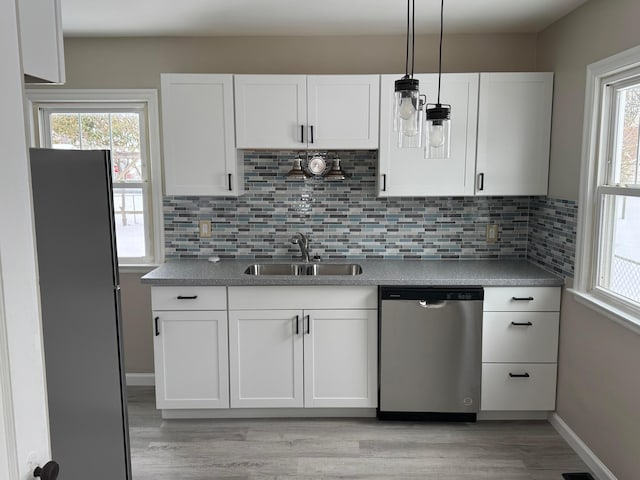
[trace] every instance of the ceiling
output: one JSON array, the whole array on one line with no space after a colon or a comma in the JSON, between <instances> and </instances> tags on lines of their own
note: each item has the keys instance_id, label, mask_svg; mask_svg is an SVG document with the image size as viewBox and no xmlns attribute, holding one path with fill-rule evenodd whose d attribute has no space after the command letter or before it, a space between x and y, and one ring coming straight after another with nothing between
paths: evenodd
<instances>
[{"instance_id":1,"label":"ceiling","mask_svg":"<svg viewBox=\"0 0 640 480\"><path fill-rule=\"evenodd\" d=\"M109 0L61 0L64 36L266 36L381 35L404 34L406 22L406 2L401 0ZM445 33L537 33L588 0L445 0ZM417 0L416 5L416 34L439 32L439 14L440 2L436 0Z\"/></svg>"}]
</instances>

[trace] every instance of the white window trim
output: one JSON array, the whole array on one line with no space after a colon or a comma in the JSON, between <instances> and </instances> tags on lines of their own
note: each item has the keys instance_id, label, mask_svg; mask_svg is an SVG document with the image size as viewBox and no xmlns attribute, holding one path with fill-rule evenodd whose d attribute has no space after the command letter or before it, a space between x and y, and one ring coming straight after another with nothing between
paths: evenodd
<instances>
[{"instance_id":1,"label":"white window trim","mask_svg":"<svg viewBox=\"0 0 640 480\"><path fill-rule=\"evenodd\" d=\"M30 145L35 147L41 134L38 130L38 117L37 106L49 103L97 103L137 102L146 104L148 117L149 169L149 180L151 184L152 222L154 261L150 264L132 264L120 265L120 271L135 273L142 268L157 266L164 262L164 229L162 195L163 188L162 181L160 149L158 95L156 89L78 89L66 89L62 90L44 89L26 89L25 93L28 113L30 136Z\"/></svg>"},{"instance_id":2,"label":"white window trim","mask_svg":"<svg viewBox=\"0 0 640 480\"><path fill-rule=\"evenodd\" d=\"M570 289L577 301L633 331L640 334L640 317L637 310L612 302L608 295L601 295L594 286L594 273L597 266L597 257L598 199L598 180L602 178L604 165L597 169L598 159L606 145L600 145L600 128L603 100L603 86L615 76L627 71L640 67L640 45L589 65L587 69L580 182L579 208L577 228L575 278L574 288Z\"/></svg>"}]
</instances>

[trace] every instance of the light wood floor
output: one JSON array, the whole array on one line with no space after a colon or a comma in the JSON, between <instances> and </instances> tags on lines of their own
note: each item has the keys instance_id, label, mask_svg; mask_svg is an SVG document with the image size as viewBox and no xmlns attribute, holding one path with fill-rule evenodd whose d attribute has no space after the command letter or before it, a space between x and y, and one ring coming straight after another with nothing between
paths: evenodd
<instances>
[{"instance_id":1,"label":"light wood floor","mask_svg":"<svg viewBox=\"0 0 640 480\"><path fill-rule=\"evenodd\" d=\"M418 423L414 422L380 422L375 419L209 420L162 420L154 405L153 389L148 387L129 388L129 414L133 480L157 480L342 479L516 480L562 480L561 473L588 471L578 457L550 425L545 422Z\"/></svg>"}]
</instances>

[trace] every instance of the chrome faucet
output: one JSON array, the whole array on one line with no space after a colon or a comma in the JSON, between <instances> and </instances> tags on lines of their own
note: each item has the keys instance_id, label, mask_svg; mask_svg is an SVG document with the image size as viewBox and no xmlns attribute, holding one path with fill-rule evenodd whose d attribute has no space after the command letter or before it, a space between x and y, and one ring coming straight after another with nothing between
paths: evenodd
<instances>
[{"instance_id":1,"label":"chrome faucet","mask_svg":"<svg viewBox=\"0 0 640 480\"><path fill-rule=\"evenodd\" d=\"M291 244L296 244L299 246L301 253L302 261L309 262L309 240L303 233L297 232L290 240Z\"/></svg>"}]
</instances>

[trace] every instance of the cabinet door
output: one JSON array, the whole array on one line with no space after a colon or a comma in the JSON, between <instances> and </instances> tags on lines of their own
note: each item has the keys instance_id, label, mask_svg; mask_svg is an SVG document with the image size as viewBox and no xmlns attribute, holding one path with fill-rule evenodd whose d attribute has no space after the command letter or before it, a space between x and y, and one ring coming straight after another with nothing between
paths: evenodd
<instances>
[{"instance_id":1,"label":"cabinet door","mask_svg":"<svg viewBox=\"0 0 640 480\"><path fill-rule=\"evenodd\" d=\"M291 407L303 407L303 368L302 312L298 310L252 310L229 311L229 337L231 408Z\"/></svg>"},{"instance_id":2,"label":"cabinet door","mask_svg":"<svg viewBox=\"0 0 640 480\"><path fill-rule=\"evenodd\" d=\"M235 75L236 141L238 148L261 148L294 149L305 148L307 140L306 117L306 75Z\"/></svg>"},{"instance_id":3,"label":"cabinet door","mask_svg":"<svg viewBox=\"0 0 640 480\"><path fill-rule=\"evenodd\" d=\"M479 112L477 150L477 174L476 195L547 195L553 79L553 73L480 73Z\"/></svg>"},{"instance_id":4,"label":"cabinet door","mask_svg":"<svg viewBox=\"0 0 640 480\"><path fill-rule=\"evenodd\" d=\"M474 194L475 151L478 99L478 74L442 74L441 100L451 105L451 154L449 159L425 159L425 148L415 149L400 149L397 145L397 133L393 131L393 103L394 83L401 75L382 75L381 82L380 138L378 196L390 197L407 196L465 196ZM436 74L415 75L420 82L420 91L426 94L429 103L435 103L437 97L438 79Z\"/></svg>"},{"instance_id":5,"label":"cabinet door","mask_svg":"<svg viewBox=\"0 0 640 480\"><path fill-rule=\"evenodd\" d=\"M161 74L162 92L162 108L164 155L165 191L166 195L199 195L236 196L243 193L242 165L237 158L234 144L233 79L232 75L186 74Z\"/></svg>"},{"instance_id":6,"label":"cabinet door","mask_svg":"<svg viewBox=\"0 0 640 480\"><path fill-rule=\"evenodd\" d=\"M304 351L305 407L377 407L377 316L375 310L305 310Z\"/></svg>"},{"instance_id":7,"label":"cabinet door","mask_svg":"<svg viewBox=\"0 0 640 480\"><path fill-rule=\"evenodd\" d=\"M307 99L308 147L320 149L378 149L379 89L379 75L321 75L307 77Z\"/></svg>"},{"instance_id":8,"label":"cabinet door","mask_svg":"<svg viewBox=\"0 0 640 480\"><path fill-rule=\"evenodd\" d=\"M23 69L26 83L65 83L65 70L61 13L61 0L18 0L21 49Z\"/></svg>"},{"instance_id":9,"label":"cabinet door","mask_svg":"<svg viewBox=\"0 0 640 480\"><path fill-rule=\"evenodd\" d=\"M154 342L156 397L157 408L163 409L216 408L229 408L227 329L226 311L154 311Z\"/></svg>"}]
</instances>

